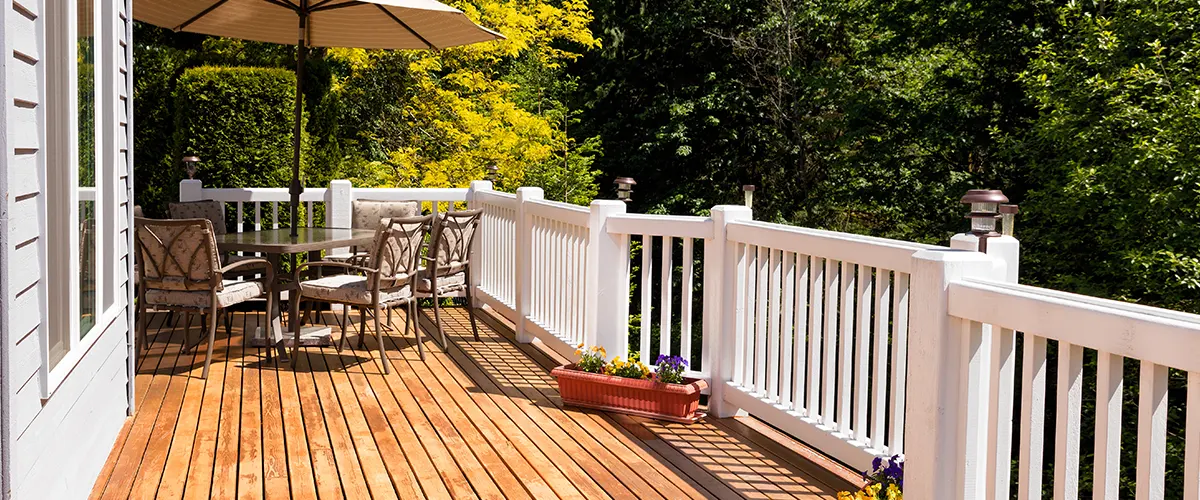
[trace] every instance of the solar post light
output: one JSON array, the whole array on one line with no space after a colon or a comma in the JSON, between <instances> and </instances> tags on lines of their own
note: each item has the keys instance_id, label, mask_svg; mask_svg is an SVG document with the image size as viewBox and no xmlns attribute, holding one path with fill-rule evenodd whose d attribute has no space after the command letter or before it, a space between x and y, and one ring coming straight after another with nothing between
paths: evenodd
<instances>
[{"instance_id":1,"label":"solar post light","mask_svg":"<svg viewBox=\"0 0 1200 500\"><path fill-rule=\"evenodd\" d=\"M194 175L195 175L200 158L196 156L187 156L182 158L186 171L190 179L194 179Z\"/></svg>"},{"instance_id":2,"label":"solar post light","mask_svg":"<svg viewBox=\"0 0 1200 500\"><path fill-rule=\"evenodd\" d=\"M622 177L615 179L614 183L617 185L617 193L618 199L627 203L631 202L632 186L636 185L636 181L632 178L628 177Z\"/></svg>"},{"instance_id":3,"label":"solar post light","mask_svg":"<svg viewBox=\"0 0 1200 500\"><path fill-rule=\"evenodd\" d=\"M1000 210L1000 205L1009 202L1008 198L999 190L970 190L960 199L962 203L970 206L970 211L966 216L971 222L970 233L977 237L979 242L978 251L986 252L988 238L1001 236L996 230L998 221L1001 217Z\"/></svg>"}]
</instances>

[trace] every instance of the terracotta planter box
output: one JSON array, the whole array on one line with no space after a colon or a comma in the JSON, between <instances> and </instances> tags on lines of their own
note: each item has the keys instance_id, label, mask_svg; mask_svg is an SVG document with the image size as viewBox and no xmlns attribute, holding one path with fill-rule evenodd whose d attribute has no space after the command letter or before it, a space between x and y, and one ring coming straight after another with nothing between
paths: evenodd
<instances>
[{"instance_id":1,"label":"terracotta planter box","mask_svg":"<svg viewBox=\"0 0 1200 500\"><path fill-rule=\"evenodd\" d=\"M551 373L557 379L561 396L565 404L691 424L704 416L698 411L700 391L707 387L707 383L701 379L685 378L683 384L669 384L650 379L633 379L586 372L577 369L574 364L554 368Z\"/></svg>"}]
</instances>

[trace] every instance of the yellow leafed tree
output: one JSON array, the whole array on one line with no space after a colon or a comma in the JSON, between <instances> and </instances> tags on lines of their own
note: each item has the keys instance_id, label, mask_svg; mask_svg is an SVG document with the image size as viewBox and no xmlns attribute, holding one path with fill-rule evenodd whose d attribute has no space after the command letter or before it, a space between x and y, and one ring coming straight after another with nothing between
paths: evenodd
<instances>
[{"instance_id":1,"label":"yellow leafed tree","mask_svg":"<svg viewBox=\"0 0 1200 500\"><path fill-rule=\"evenodd\" d=\"M460 0L446 2L462 10L473 20L506 36L504 40L434 51L379 51L356 49L330 49L325 55L334 69L329 93L338 99L338 108L353 108L352 100L380 98L376 82L381 78L401 82L365 115L381 121L375 125L351 124L359 129L357 150L374 151L374 157L349 155L357 183L393 186L460 187L483 177L489 164L499 166L500 186L508 189L544 181L548 196L582 203L595 195L594 175L590 169L590 157L597 149L595 141L577 142L566 134L572 116L560 98L571 89L561 66L600 44L588 28L592 16L585 0ZM354 121L362 118L342 117L341 121Z\"/></svg>"}]
</instances>

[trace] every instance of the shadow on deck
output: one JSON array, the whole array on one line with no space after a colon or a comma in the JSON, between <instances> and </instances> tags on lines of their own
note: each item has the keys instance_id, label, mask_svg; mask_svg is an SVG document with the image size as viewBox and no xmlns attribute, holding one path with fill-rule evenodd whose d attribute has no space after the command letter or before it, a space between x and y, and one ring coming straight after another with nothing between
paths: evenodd
<instances>
[{"instance_id":1,"label":"shadow on deck","mask_svg":"<svg viewBox=\"0 0 1200 500\"><path fill-rule=\"evenodd\" d=\"M178 354L186 332L195 338L201 329L195 320L189 332L168 322L166 313L155 313L150 321L152 342L136 376L138 411L126 424L93 490L92 498L473 498L831 498L850 485L793 451L796 447L752 421L707 418L697 424L685 425L563 406L549 370L560 361L535 346L513 343L511 328L485 313L480 324L481 341L474 341L464 309L448 308L443 316L451 345L448 351L426 338L427 360L419 360L413 339L395 331L384 335L394 372L383 376L373 334L366 339L368 350L355 350L357 321L351 321L346 351L308 347L292 365L268 361L259 349L241 347L243 332L256 328L262 313L236 312L231 337L220 330L209 379L199 379L204 352ZM327 311L322 318L339 335L333 314ZM426 332L436 331L430 316L421 321Z\"/></svg>"}]
</instances>

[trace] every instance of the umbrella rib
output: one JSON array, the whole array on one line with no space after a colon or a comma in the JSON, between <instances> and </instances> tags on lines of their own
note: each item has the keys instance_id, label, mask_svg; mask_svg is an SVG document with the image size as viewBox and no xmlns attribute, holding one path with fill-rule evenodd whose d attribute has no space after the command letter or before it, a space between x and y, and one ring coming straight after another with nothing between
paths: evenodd
<instances>
[{"instance_id":1,"label":"umbrella rib","mask_svg":"<svg viewBox=\"0 0 1200 500\"><path fill-rule=\"evenodd\" d=\"M309 7L310 12L319 10L324 5L335 0L322 0ZM351 1L347 4L353 4L358 3L357 1ZM342 6L346 6L344 3Z\"/></svg>"},{"instance_id":2,"label":"umbrella rib","mask_svg":"<svg viewBox=\"0 0 1200 500\"><path fill-rule=\"evenodd\" d=\"M366 3L355 0L348 1L343 3L325 6L333 0L324 0L309 8L309 12L315 12L356 6L369 5Z\"/></svg>"},{"instance_id":3,"label":"umbrella rib","mask_svg":"<svg viewBox=\"0 0 1200 500\"><path fill-rule=\"evenodd\" d=\"M207 15L217 8L226 3L229 0L219 0L214 3L196 15L174 28L174 31L180 31Z\"/></svg>"},{"instance_id":4,"label":"umbrella rib","mask_svg":"<svg viewBox=\"0 0 1200 500\"><path fill-rule=\"evenodd\" d=\"M392 13L383 6L378 4L373 4L394 21L402 26L410 33L427 45L427 48L434 49L438 48L410 27L407 24Z\"/></svg>"},{"instance_id":5,"label":"umbrella rib","mask_svg":"<svg viewBox=\"0 0 1200 500\"><path fill-rule=\"evenodd\" d=\"M299 12L300 8L289 1L283 0L264 0L265 2L282 7L287 8L296 12Z\"/></svg>"}]
</instances>

